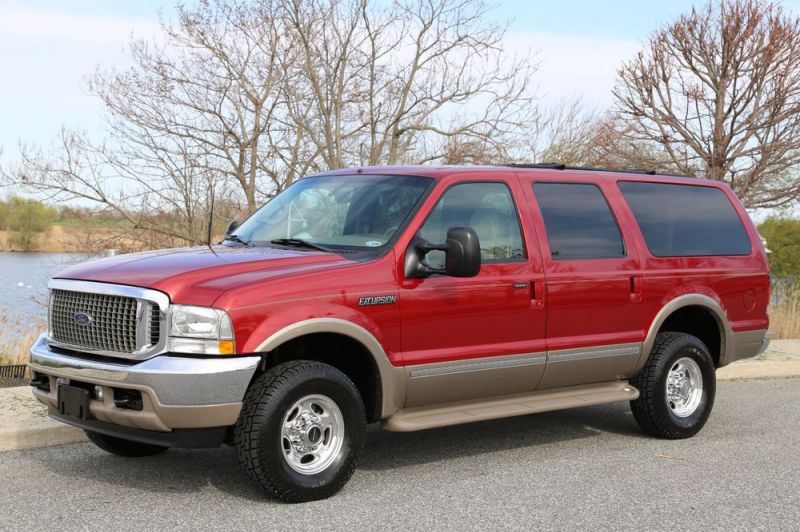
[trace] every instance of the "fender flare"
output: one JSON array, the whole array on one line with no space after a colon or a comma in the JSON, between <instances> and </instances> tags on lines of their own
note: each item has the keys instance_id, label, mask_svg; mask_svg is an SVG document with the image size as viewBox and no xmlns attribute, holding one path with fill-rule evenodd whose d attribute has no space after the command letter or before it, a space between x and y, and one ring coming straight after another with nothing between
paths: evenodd
<instances>
[{"instance_id":1,"label":"fender flare","mask_svg":"<svg viewBox=\"0 0 800 532\"><path fill-rule=\"evenodd\" d=\"M406 389L405 370L401 367L396 367L391 364L382 345L367 329L353 322L337 318L315 318L297 322L287 326L273 333L265 340L259 344L255 351L260 353L271 351L288 341L305 335L319 333L328 333L341 334L355 340L365 347L372 357L380 375L381 395L381 418L384 419L391 416L402 408L405 401Z\"/></svg>"},{"instance_id":2,"label":"fender flare","mask_svg":"<svg viewBox=\"0 0 800 532\"><path fill-rule=\"evenodd\" d=\"M637 367L637 371L643 367L651 352L657 335L662 325L676 311L687 306L699 306L709 310L717 323L720 335L720 366L724 365L727 355L734 349L734 335L725 311L719 303L707 295L693 293L679 296L666 303L656 315L651 324L642 346L642 353Z\"/></svg>"}]
</instances>

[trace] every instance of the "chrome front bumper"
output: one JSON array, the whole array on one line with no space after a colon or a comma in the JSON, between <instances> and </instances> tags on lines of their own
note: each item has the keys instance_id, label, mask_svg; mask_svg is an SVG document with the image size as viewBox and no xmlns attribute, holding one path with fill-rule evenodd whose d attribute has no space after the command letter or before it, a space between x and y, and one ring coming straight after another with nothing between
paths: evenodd
<instances>
[{"instance_id":1,"label":"chrome front bumper","mask_svg":"<svg viewBox=\"0 0 800 532\"><path fill-rule=\"evenodd\" d=\"M30 367L32 371L50 378L50 391L34 388L33 393L40 401L54 409L57 404L57 378L101 386L104 390L104 399L90 401L90 410L94 417L105 422L147 430L169 431L176 428L212 427L235 424L245 393L261 359L257 356L222 358L196 358L162 355L139 362L121 359L119 363L86 359L55 352L50 349L46 335L41 335L30 349ZM113 394L115 389L141 390L144 404L143 410L139 411L114 407Z\"/></svg>"}]
</instances>

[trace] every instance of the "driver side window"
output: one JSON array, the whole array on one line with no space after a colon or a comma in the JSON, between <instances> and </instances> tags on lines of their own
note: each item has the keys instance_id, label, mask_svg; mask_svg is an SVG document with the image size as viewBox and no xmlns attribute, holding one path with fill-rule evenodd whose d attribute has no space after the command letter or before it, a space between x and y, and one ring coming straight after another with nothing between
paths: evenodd
<instances>
[{"instance_id":1,"label":"driver side window","mask_svg":"<svg viewBox=\"0 0 800 532\"><path fill-rule=\"evenodd\" d=\"M454 227L471 227L476 231L480 244L482 262L502 262L526 257L516 208L508 186L502 183L473 182L455 185L446 191L437 204L420 230L419 235L430 243L438 244L446 242L447 229ZM434 268L444 268L445 254L441 251L431 251L426 256L425 263Z\"/></svg>"}]
</instances>

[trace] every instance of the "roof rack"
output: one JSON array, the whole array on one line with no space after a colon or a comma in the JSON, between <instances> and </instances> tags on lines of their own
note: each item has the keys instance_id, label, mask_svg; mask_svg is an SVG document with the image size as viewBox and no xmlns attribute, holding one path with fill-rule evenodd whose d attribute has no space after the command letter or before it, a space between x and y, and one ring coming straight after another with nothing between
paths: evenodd
<instances>
[{"instance_id":1,"label":"roof rack","mask_svg":"<svg viewBox=\"0 0 800 532\"><path fill-rule=\"evenodd\" d=\"M603 172L609 172L666 176L675 177L693 177L688 175L664 173L659 173L651 169L621 169L575 166L570 166L559 163L547 162L543 163L511 163L501 164L500 166L519 168L567 170L577 170Z\"/></svg>"}]
</instances>

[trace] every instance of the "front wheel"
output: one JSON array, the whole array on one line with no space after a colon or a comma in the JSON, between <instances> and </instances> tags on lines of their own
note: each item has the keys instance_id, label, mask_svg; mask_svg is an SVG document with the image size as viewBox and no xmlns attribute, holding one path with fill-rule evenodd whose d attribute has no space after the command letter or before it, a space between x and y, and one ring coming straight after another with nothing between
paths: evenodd
<instances>
[{"instance_id":1,"label":"front wheel","mask_svg":"<svg viewBox=\"0 0 800 532\"><path fill-rule=\"evenodd\" d=\"M708 419L714 403L716 382L714 362L704 343L696 337L684 333L666 332L658 334L650 357L640 372L630 383L640 390L640 398L631 402L631 409L635 419L644 432L654 436L669 439L689 438L700 431Z\"/></svg>"},{"instance_id":2,"label":"front wheel","mask_svg":"<svg viewBox=\"0 0 800 532\"><path fill-rule=\"evenodd\" d=\"M240 464L248 475L275 497L286 502L301 502L326 498L338 492L347 482L356 468L364 440L366 417L362 399L355 385L339 370L323 363L308 361L294 361L277 365L256 379L247 393L239 420L234 431L234 444Z\"/></svg>"}]
</instances>

